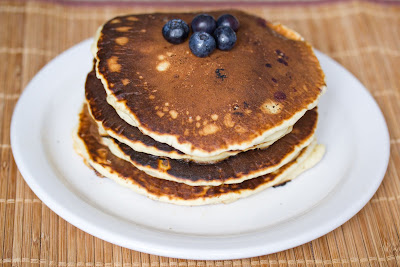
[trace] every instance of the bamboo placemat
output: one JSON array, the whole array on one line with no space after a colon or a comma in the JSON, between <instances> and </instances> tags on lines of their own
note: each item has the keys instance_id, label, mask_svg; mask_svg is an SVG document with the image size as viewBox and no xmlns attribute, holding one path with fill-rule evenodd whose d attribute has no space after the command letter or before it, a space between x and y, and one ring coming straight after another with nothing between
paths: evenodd
<instances>
[{"instance_id":1,"label":"bamboo placemat","mask_svg":"<svg viewBox=\"0 0 400 267\"><path fill-rule=\"evenodd\" d=\"M356 216L339 228L318 239L298 247L274 254L247 259L228 261L195 261L161 257L133 251L105 242L86 233L69 224L54 213L36 197L24 181L15 164L11 153L9 128L13 109L22 91L29 81L45 64L62 51L91 36L102 22L118 14L163 11L182 11L205 8L191 4L166 7L159 4L155 7L151 5L112 6L105 4L78 5L69 3L31 2L0 2L0 121L1 129L0 144L1 156L0 175L0 263L4 265L79 266L257 266L316 266L328 265L341 266L400 266L400 42L400 6L367 2L335 2L312 5L243 5L238 7L273 21L279 21L298 31L318 49L337 60L355 75L370 91L384 113L391 134L391 156L387 173L381 186L373 198Z\"/></svg>"}]
</instances>

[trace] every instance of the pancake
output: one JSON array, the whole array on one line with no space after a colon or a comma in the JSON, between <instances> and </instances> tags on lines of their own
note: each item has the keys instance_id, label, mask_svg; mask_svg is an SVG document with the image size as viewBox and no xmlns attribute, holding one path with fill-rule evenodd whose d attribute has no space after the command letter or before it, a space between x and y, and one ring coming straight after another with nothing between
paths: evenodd
<instances>
[{"instance_id":1,"label":"pancake","mask_svg":"<svg viewBox=\"0 0 400 267\"><path fill-rule=\"evenodd\" d=\"M265 142L267 138L278 131L289 128L309 110L316 106L326 87L323 73L310 45L302 39L299 34L279 24L272 24L260 18L238 11L222 11L208 13L216 17L224 13L231 13L239 19L241 26L237 34L237 43L231 51L216 50L207 58L198 58L191 53L187 42L177 45L170 44L162 37L161 30L166 21L176 17L190 22L196 14L192 13L132 15L117 17L104 24L97 34L93 49L96 60L96 74L103 84L106 92L108 103L113 106L121 118L158 142L165 143L186 154L201 157L211 157L227 151L244 150Z\"/></svg>"},{"instance_id":2,"label":"pancake","mask_svg":"<svg viewBox=\"0 0 400 267\"><path fill-rule=\"evenodd\" d=\"M201 205L217 203L228 203L251 195L261 191L266 188L283 183L294 178L304 171L317 163L322 157L325 149L321 146L309 146L301 151L298 157L275 172L237 184L226 184L218 186L192 186L152 177L139 170L129 163L113 155L105 145L101 144L99 135L93 124L85 105L80 115L79 124L74 135L74 147L77 153L83 157L86 164L93 168L96 172L115 181L120 184L128 187L137 193L144 195L152 199L165 202L182 205Z\"/></svg>"},{"instance_id":3,"label":"pancake","mask_svg":"<svg viewBox=\"0 0 400 267\"><path fill-rule=\"evenodd\" d=\"M307 112L294 126L292 132L279 140L266 149L258 149L240 153L225 160L214 164L202 164L170 159L163 157L159 157L135 151L128 146L112 138L106 136L102 138L102 143L108 146L113 154L131 163L139 169L154 177L183 183L194 186L201 185L209 185L216 186L222 184L240 183L246 180L260 176L274 171L294 159L302 149L308 146L315 139L314 135L316 130L318 114L316 108ZM92 119L93 128L97 127Z\"/></svg>"},{"instance_id":4,"label":"pancake","mask_svg":"<svg viewBox=\"0 0 400 267\"><path fill-rule=\"evenodd\" d=\"M112 106L109 105L106 100L106 93L100 80L96 76L94 70L88 74L85 86L85 95L90 113L98 125L100 134L104 135L108 135L125 144L137 152L141 152L157 156L166 157L174 159L181 159L194 161L200 163L208 163L208 164L217 162L242 152L243 151L227 151L215 156L207 157L200 157L188 155L181 152L166 144L158 142L146 135L142 134L138 128L129 124L119 117L117 113ZM263 143L249 149L266 148L274 142L291 131L293 127L289 127L272 135Z\"/></svg>"}]
</instances>

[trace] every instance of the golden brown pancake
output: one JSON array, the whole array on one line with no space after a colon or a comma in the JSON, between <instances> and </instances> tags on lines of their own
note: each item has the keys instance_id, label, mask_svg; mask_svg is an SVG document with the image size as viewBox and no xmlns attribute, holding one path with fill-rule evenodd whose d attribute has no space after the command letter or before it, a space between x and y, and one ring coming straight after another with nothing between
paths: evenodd
<instances>
[{"instance_id":1,"label":"golden brown pancake","mask_svg":"<svg viewBox=\"0 0 400 267\"><path fill-rule=\"evenodd\" d=\"M272 172L294 159L302 149L309 145L315 139L314 134L316 129L318 114L316 108L307 112L294 126L292 132L280 139L276 142L266 149L259 149L246 151L214 164L202 164L180 160L171 159L138 152L108 136L103 138L102 142L109 147L112 153L121 158L131 162L134 166L152 176L159 178L188 184L193 186L200 185L210 185L214 186L222 184L240 183L246 180ZM92 119L93 128L98 127Z\"/></svg>"},{"instance_id":2,"label":"golden brown pancake","mask_svg":"<svg viewBox=\"0 0 400 267\"><path fill-rule=\"evenodd\" d=\"M74 137L74 148L84 159L86 164L90 166L98 173L112 179L121 184L130 188L138 193L148 196L149 198L171 203L183 205L201 205L214 203L229 202L254 194L266 188L292 179L308 168L312 167L315 163L319 161L322 155L321 152L314 157L316 149L305 148L298 157L275 172L237 184L233 184L216 186L193 186L152 177L134 167L132 164L113 155L105 145L101 144L99 134L88 112L85 105L80 115L80 119L78 127Z\"/></svg>"},{"instance_id":3,"label":"golden brown pancake","mask_svg":"<svg viewBox=\"0 0 400 267\"><path fill-rule=\"evenodd\" d=\"M101 134L107 134L114 138L118 141L127 145L136 151L154 155L177 159L191 160L196 162L209 164L217 162L242 152L243 151L228 151L212 157L198 157L185 154L164 143L161 143L156 141L150 137L141 133L139 129L129 124L119 117L119 116L112 106L109 105L106 100L106 93L100 80L96 76L94 70L88 74L85 86L85 95L89 111L95 121L98 125ZM291 131L293 127L290 127L269 137L271 138L264 143L251 148L251 149L262 148L266 148L274 142Z\"/></svg>"},{"instance_id":4,"label":"golden brown pancake","mask_svg":"<svg viewBox=\"0 0 400 267\"><path fill-rule=\"evenodd\" d=\"M95 57L97 61L96 71L104 86L108 96L107 100L124 120L159 142L167 144L188 155L208 157L232 150L243 150L264 142L266 138L275 132L293 125L306 111L315 107L325 88L324 75L310 45L296 33L281 25L274 25L258 17L237 11L228 11L237 17L241 25L237 35L237 43L231 51L216 50L207 58L198 58L190 52L187 41L178 45L169 44L161 34L162 27L169 19L180 18L189 23L196 14L192 13L132 15L117 17L104 24L98 35L98 40L94 45ZM215 17L227 12L209 12Z\"/></svg>"}]
</instances>

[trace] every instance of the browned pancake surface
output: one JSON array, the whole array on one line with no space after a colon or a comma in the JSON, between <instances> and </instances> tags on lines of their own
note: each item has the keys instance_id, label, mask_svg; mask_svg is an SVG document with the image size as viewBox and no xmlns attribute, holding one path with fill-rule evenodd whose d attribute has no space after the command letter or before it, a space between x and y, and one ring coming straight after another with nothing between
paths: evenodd
<instances>
[{"instance_id":1,"label":"browned pancake surface","mask_svg":"<svg viewBox=\"0 0 400 267\"><path fill-rule=\"evenodd\" d=\"M307 112L294 126L292 132L277 141L266 149L256 149L243 152L214 164L203 164L178 160L155 156L148 154L135 151L128 146L113 139L123 153L129 157L132 163L138 167L156 171L160 173L167 173L166 177L181 182L191 184L208 184L237 183L266 170L277 167L283 163L287 156L295 152L296 149L310 140L314 133L316 128L318 115L316 108ZM94 120L91 122L96 127Z\"/></svg>"},{"instance_id":2,"label":"browned pancake surface","mask_svg":"<svg viewBox=\"0 0 400 267\"><path fill-rule=\"evenodd\" d=\"M128 180L134 185L146 190L149 195L157 198L162 197L166 197L173 201L205 199L210 198L215 198L225 194L234 193L240 194L243 190L254 190L267 183L272 181L280 174L296 162L294 161L288 163L277 171L273 173L256 178L237 184L233 184L210 187L211 186L191 186L184 184L161 179L154 178L135 168L132 164L113 155L106 146L100 143L100 137L97 129L85 106L80 115L80 119L78 131L78 135L85 145L91 160L105 168L110 172L116 175L121 179Z\"/></svg>"},{"instance_id":3,"label":"browned pancake surface","mask_svg":"<svg viewBox=\"0 0 400 267\"><path fill-rule=\"evenodd\" d=\"M246 144L263 133L289 119L296 113L306 108L318 98L324 85L324 75L310 45L304 42L289 39L272 30L272 25L260 18L237 11L228 11L239 19L241 25L237 35L237 43L231 51L216 50L207 58L198 58L190 52L187 41L178 45L169 44L161 34L162 27L169 19L180 18L190 23L196 14L192 13L180 14L152 14L123 16L115 18L104 25L98 44L98 71L107 82L109 88L118 101L125 102L126 107L139 123L139 128L161 135L170 135L176 137L180 143L190 143L194 148L209 152L228 148L234 144ZM215 17L227 12L209 12Z\"/></svg>"},{"instance_id":4,"label":"browned pancake surface","mask_svg":"<svg viewBox=\"0 0 400 267\"><path fill-rule=\"evenodd\" d=\"M134 151L128 146L113 139L126 156L127 154L131 160L136 166L140 166L166 173L175 180L185 183L235 183L242 181L245 177L279 165L283 162L286 156L294 152L296 148L310 138L313 134L316 128L317 120L317 114L316 110L310 110L294 125L292 132L282 138L266 149L258 149L246 151L214 164L203 164L160 157Z\"/></svg>"},{"instance_id":5,"label":"browned pancake surface","mask_svg":"<svg viewBox=\"0 0 400 267\"><path fill-rule=\"evenodd\" d=\"M166 144L158 142L148 136L141 133L139 129L130 125L118 116L113 107L106 102L106 93L100 80L96 76L94 70L88 74L85 86L85 96L91 110L91 113L97 121L101 121L104 128L112 131L130 140L140 142L149 147L153 147L159 150L168 152L173 151L176 153L183 154L183 153Z\"/></svg>"}]
</instances>

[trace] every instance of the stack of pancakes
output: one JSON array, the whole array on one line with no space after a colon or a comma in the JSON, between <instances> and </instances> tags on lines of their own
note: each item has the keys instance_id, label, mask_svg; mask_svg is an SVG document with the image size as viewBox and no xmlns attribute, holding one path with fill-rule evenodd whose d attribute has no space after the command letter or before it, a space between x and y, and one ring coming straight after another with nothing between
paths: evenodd
<instances>
[{"instance_id":1,"label":"stack of pancakes","mask_svg":"<svg viewBox=\"0 0 400 267\"><path fill-rule=\"evenodd\" d=\"M269 187L279 185L289 181L317 163L324 154L324 147L316 144L315 135L318 117L316 106L326 87L323 73L310 45L297 33L280 24L272 24L263 19L238 11L208 13L216 17L225 13L230 13L237 17L241 25L237 35L237 43L231 51L216 50L207 58L198 58L191 53L187 42L177 45L168 43L161 34L162 26L171 19L178 18L189 22L195 17L196 13L172 14L147 14L116 17L103 25L97 32L92 50L95 59L93 70L88 74L85 87L86 101L80 114L78 127L74 135L74 148L96 172L153 199L182 205L198 205L231 201L248 196Z\"/></svg>"}]
</instances>

